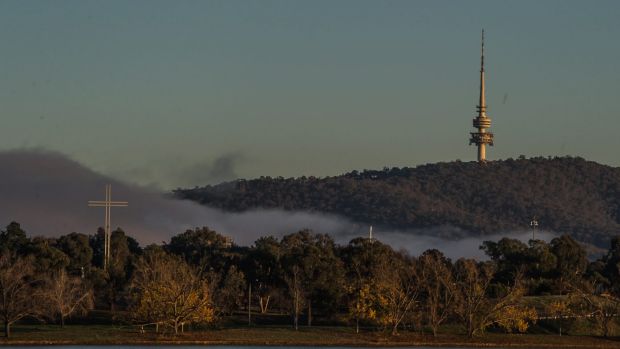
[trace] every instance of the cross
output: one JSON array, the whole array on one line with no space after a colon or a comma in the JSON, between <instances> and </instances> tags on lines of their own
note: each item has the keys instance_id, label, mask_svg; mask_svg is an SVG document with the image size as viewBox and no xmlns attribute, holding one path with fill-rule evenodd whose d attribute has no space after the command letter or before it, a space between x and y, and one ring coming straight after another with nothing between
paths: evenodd
<instances>
[{"instance_id":1,"label":"cross","mask_svg":"<svg viewBox=\"0 0 620 349\"><path fill-rule=\"evenodd\" d=\"M105 271L109 264L111 243L110 245L111 235L110 229L111 207L127 207L129 202L123 201L111 201L111 186L109 183L105 188L105 201L88 201L88 206L93 207L105 207L104 237L104 258L103 262Z\"/></svg>"}]
</instances>

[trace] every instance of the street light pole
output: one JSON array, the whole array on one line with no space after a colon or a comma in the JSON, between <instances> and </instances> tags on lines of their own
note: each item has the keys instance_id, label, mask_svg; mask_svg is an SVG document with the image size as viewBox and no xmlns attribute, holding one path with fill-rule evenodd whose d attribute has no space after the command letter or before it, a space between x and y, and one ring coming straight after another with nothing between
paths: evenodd
<instances>
[{"instance_id":1,"label":"street light pole","mask_svg":"<svg viewBox=\"0 0 620 349\"><path fill-rule=\"evenodd\" d=\"M248 297L248 326L251 326L251 300L252 288L252 284L253 283L249 282Z\"/></svg>"},{"instance_id":2,"label":"street light pole","mask_svg":"<svg viewBox=\"0 0 620 349\"><path fill-rule=\"evenodd\" d=\"M535 216L531 219L530 225L532 229L532 240L535 240L535 232L539 224Z\"/></svg>"}]
</instances>

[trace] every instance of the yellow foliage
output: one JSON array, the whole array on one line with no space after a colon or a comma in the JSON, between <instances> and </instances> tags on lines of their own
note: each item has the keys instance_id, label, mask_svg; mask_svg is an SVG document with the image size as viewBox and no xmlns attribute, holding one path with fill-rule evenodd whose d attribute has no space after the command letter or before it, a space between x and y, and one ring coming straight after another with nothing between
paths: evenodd
<instances>
[{"instance_id":1,"label":"yellow foliage","mask_svg":"<svg viewBox=\"0 0 620 349\"><path fill-rule=\"evenodd\" d=\"M365 319L374 320L377 315L377 296L372 290L370 285L363 285L358 291L357 297L352 303L350 309L350 316L354 318L357 317L361 319Z\"/></svg>"},{"instance_id":2,"label":"yellow foliage","mask_svg":"<svg viewBox=\"0 0 620 349\"><path fill-rule=\"evenodd\" d=\"M569 305L568 302L559 300L553 302L549 304L548 308L547 308L549 313L553 316L564 316L569 315L570 311Z\"/></svg>"},{"instance_id":3,"label":"yellow foliage","mask_svg":"<svg viewBox=\"0 0 620 349\"><path fill-rule=\"evenodd\" d=\"M214 317L214 311L211 301L207 283L182 260L163 254L151 254L141 259L132 283L132 289L136 301L132 307L133 313L137 320L143 322L154 322L168 324L176 330L181 324L198 323L207 323L212 321Z\"/></svg>"},{"instance_id":4,"label":"yellow foliage","mask_svg":"<svg viewBox=\"0 0 620 349\"><path fill-rule=\"evenodd\" d=\"M384 327L393 326L401 321L404 313L408 310L407 300L410 295L396 283L383 283L373 280L373 281L360 287L350 305L349 315L353 318L371 320Z\"/></svg>"},{"instance_id":5,"label":"yellow foliage","mask_svg":"<svg viewBox=\"0 0 620 349\"><path fill-rule=\"evenodd\" d=\"M526 332L530 323L535 323L538 318L538 315L536 311L533 307L508 306L499 314L499 318L497 321L498 325L508 332L515 330L521 333Z\"/></svg>"}]
</instances>

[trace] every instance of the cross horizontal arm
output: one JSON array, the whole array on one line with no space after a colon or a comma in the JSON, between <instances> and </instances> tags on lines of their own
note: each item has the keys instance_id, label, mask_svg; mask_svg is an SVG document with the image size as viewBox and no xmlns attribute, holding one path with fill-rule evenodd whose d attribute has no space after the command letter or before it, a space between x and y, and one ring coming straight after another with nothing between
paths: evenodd
<instances>
[{"instance_id":1,"label":"cross horizontal arm","mask_svg":"<svg viewBox=\"0 0 620 349\"><path fill-rule=\"evenodd\" d=\"M126 201L88 201L89 205L90 203L97 204L128 204L128 202Z\"/></svg>"},{"instance_id":2,"label":"cross horizontal arm","mask_svg":"<svg viewBox=\"0 0 620 349\"><path fill-rule=\"evenodd\" d=\"M96 203L98 204L93 204L89 203L88 206L91 207L126 207L129 205L127 204L102 204Z\"/></svg>"}]
</instances>

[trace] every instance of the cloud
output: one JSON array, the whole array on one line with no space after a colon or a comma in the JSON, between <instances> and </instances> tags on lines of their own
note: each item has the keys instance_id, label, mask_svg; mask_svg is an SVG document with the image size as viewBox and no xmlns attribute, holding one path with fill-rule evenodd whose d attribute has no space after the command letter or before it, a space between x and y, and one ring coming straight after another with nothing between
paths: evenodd
<instances>
[{"instance_id":1,"label":"cloud","mask_svg":"<svg viewBox=\"0 0 620 349\"><path fill-rule=\"evenodd\" d=\"M102 208L87 207L87 201L104 199L104 185L111 183L113 199L129 201L129 207L113 208L111 216L113 228L120 226L130 235L135 237L141 244L168 242L170 237L193 227L206 226L231 237L240 245L250 245L260 236L268 235L281 236L307 228L316 232L332 234L338 243L346 244L350 239L359 236L366 236L368 227L334 215L276 210L256 210L239 213L231 213L199 205L193 202L179 200L150 188L130 185L95 172L61 154L39 150L17 150L0 152L0 162L4 165L0 175L0 225L6 225L11 221L18 221L30 235L57 236L75 231L90 234L94 233L103 223L104 214ZM451 257L483 257L478 247L483 240L500 239L500 235L459 239L445 237L463 236L467 233L456 228L444 227L423 230L399 231L384 231L377 226L374 234L376 238L397 248L404 248L416 255L429 248L438 248ZM225 157L212 175L223 175L232 173L230 163L232 157ZM529 233L521 232L513 235L522 240L526 240ZM551 238L551 234L545 233L544 238Z\"/></svg>"},{"instance_id":2,"label":"cloud","mask_svg":"<svg viewBox=\"0 0 620 349\"><path fill-rule=\"evenodd\" d=\"M236 179L238 177L236 169L240 162L245 159L244 155L240 152L234 152L230 153L224 154L211 161L208 161L192 165L185 168L176 174L177 179L190 186L197 185L203 185Z\"/></svg>"},{"instance_id":3,"label":"cloud","mask_svg":"<svg viewBox=\"0 0 620 349\"><path fill-rule=\"evenodd\" d=\"M105 169L105 173L114 178L123 178L124 181L133 183L139 186L146 186L159 191L173 189L171 188L201 186L233 180L239 177L238 168L248 158L240 150L223 154L213 159L201 159L197 161L177 156L158 155L150 159L143 159L139 163Z\"/></svg>"},{"instance_id":4,"label":"cloud","mask_svg":"<svg viewBox=\"0 0 620 349\"><path fill-rule=\"evenodd\" d=\"M441 251L448 257L454 260L461 257L474 258L481 260L488 259L484 252L479 248L484 241L497 241L505 237L519 240L525 243L527 243L531 237L531 231L517 231L498 234L451 239L427 235L424 231L393 232L377 232L373 231L373 236L382 242L390 245L398 249L403 249L414 255L418 255L429 249L437 249ZM558 235L550 232L537 232L536 238L548 242Z\"/></svg>"},{"instance_id":5,"label":"cloud","mask_svg":"<svg viewBox=\"0 0 620 349\"><path fill-rule=\"evenodd\" d=\"M5 225L14 220L20 222L31 235L55 236L75 231L93 234L103 223L103 209L86 206L88 200L103 200L105 184L111 184L113 199L129 201L129 207L113 208L111 213L113 228L120 226L143 244L166 242L171 236L197 226L208 226L220 232L232 236L239 244L251 244L258 237L266 234L281 235L306 228L322 232L348 230L351 223L334 216L275 210L259 210L241 213L229 213L199 205L193 202L176 199L153 189L125 183L93 171L59 153L31 149L0 152L0 163L6 164L0 174L0 224ZM217 167L216 174L226 174L228 164Z\"/></svg>"}]
</instances>

